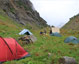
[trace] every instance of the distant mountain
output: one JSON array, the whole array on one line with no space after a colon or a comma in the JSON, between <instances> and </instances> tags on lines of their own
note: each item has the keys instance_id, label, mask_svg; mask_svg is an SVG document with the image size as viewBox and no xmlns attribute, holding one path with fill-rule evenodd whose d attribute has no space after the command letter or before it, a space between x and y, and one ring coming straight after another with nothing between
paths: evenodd
<instances>
[{"instance_id":1,"label":"distant mountain","mask_svg":"<svg viewBox=\"0 0 79 64\"><path fill-rule=\"evenodd\" d=\"M47 22L42 18L40 16L38 12L34 9L33 4L29 1L31 0L0 0L0 9L1 9L11 18L18 23L26 26L27 25L29 25L33 27L34 26L41 28L46 27L47 26ZM39 5L39 4L38 3L38 5Z\"/></svg>"},{"instance_id":2,"label":"distant mountain","mask_svg":"<svg viewBox=\"0 0 79 64\"><path fill-rule=\"evenodd\" d=\"M74 17L70 18L69 22L65 24L62 28L66 29L79 30L79 14L75 15Z\"/></svg>"}]
</instances>

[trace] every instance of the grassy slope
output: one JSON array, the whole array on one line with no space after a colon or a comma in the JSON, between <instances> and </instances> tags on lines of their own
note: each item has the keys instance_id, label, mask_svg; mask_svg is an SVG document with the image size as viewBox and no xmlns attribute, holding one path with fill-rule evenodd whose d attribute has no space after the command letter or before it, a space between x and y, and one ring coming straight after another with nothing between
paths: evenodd
<instances>
[{"instance_id":1,"label":"grassy slope","mask_svg":"<svg viewBox=\"0 0 79 64\"><path fill-rule=\"evenodd\" d=\"M5 63L8 64L54 64L52 63L57 64L59 64L58 61L59 58L63 56L68 56L76 58L77 62L79 62L78 60L79 58L79 45L70 45L66 44L63 42L66 37L67 36L59 37L61 38L57 37L53 37L48 35L49 36L44 36L38 35L40 34L36 32L35 35L37 36L38 40L37 42L33 44L25 45L23 46L25 50L29 50L27 51L32 55L30 57L17 61L12 61ZM51 56L48 56L48 53L51 53Z\"/></svg>"},{"instance_id":2,"label":"grassy slope","mask_svg":"<svg viewBox=\"0 0 79 64\"><path fill-rule=\"evenodd\" d=\"M78 31L79 29L79 14L76 15L68 20L70 21L66 23L62 28L65 29L69 29Z\"/></svg>"},{"instance_id":3,"label":"grassy slope","mask_svg":"<svg viewBox=\"0 0 79 64\"><path fill-rule=\"evenodd\" d=\"M40 30L36 31L38 30L31 30L35 36L36 36L38 40L33 44L25 45L21 45L25 50L29 50L27 51L32 55L30 57L23 59L16 61L18 60L10 61L3 64L59 64L58 61L59 58L63 56L70 56L76 58L77 62L79 62L78 60L79 58L79 45L69 45L64 43L64 39L68 36L69 36L69 34L67 35L66 33L66 36L63 32L63 37L58 38L60 37L54 37L47 35L41 35L39 34ZM15 23L5 15L4 14L0 14L0 35L4 37L13 37L17 39L19 36L18 34L20 31L21 30L24 28L28 28L29 27L25 27ZM50 57L49 55L48 57L48 53L51 53Z\"/></svg>"},{"instance_id":4,"label":"grassy slope","mask_svg":"<svg viewBox=\"0 0 79 64\"><path fill-rule=\"evenodd\" d=\"M15 22L10 18L1 10L0 11L0 36L5 37L11 37L15 38L19 37L18 33L23 29L27 27L28 28L30 29L29 24L28 26L24 26L20 24L19 24L16 22Z\"/></svg>"},{"instance_id":5,"label":"grassy slope","mask_svg":"<svg viewBox=\"0 0 79 64\"><path fill-rule=\"evenodd\" d=\"M0 35L4 37L7 36L5 37L10 37L11 35L14 36L12 34L16 35L16 34L19 30L18 31L19 27L15 25L18 25L15 23L9 18L8 17L5 13L2 13L4 12L0 10L0 12L3 14L0 14Z\"/></svg>"}]
</instances>

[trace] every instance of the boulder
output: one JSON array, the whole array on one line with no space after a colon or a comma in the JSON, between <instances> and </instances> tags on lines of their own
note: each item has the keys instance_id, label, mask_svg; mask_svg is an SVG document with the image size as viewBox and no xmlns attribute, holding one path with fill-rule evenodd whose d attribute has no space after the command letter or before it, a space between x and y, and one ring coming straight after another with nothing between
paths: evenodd
<instances>
[{"instance_id":1,"label":"boulder","mask_svg":"<svg viewBox=\"0 0 79 64\"><path fill-rule=\"evenodd\" d=\"M59 58L59 64L77 64L77 63L75 59L76 58L71 57L63 56L65 57Z\"/></svg>"}]
</instances>

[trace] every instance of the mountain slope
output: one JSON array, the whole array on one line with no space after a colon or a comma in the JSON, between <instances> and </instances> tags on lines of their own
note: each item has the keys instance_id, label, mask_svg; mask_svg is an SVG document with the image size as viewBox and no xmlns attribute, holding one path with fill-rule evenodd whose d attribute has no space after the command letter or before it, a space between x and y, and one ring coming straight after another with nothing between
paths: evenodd
<instances>
[{"instance_id":1,"label":"mountain slope","mask_svg":"<svg viewBox=\"0 0 79 64\"><path fill-rule=\"evenodd\" d=\"M67 29L75 30L79 30L79 14L77 14L77 15L71 18L70 18L69 22L65 24L62 28Z\"/></svg>"},{"instance_id":2,"label":"mountain slope","mask_svg":"<svg viewBox=\"0 0 79 64\"><path fill-rule=\"evenodd\" d=\"M32 26L32 27L35 26L40 28L48 26L47 25L47 24L45 20L41 18L39 14L34 8L32 4L29 0L0 0L0 8L11 18L17 22L23 25L28 25L28 24Z\"/></svg>"},{"instance_id":3,"label":"mountain slope","mask_svg":"<svg viewBox=\"0 0 79 64\"><path fill-rule=\"evenodd\" d=\"M0 9L0 36L5 37L16 37L14 36L18 37L20 35L16 35L25 27L23 26L22 25L15 22L4 13L3 10Z\"/></svg>"}]
</instances>

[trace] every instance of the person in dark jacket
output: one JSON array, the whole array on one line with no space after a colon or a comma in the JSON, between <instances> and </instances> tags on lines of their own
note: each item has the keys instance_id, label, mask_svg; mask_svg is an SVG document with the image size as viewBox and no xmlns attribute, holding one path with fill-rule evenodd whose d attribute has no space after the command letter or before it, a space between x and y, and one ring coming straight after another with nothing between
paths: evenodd
<instances>
[{"instance_id":1,"label":"person in dark jacket","mask_svg":"<svg viewBox=\"0 0 79 64\"><path fill-rule=\"evenodd\" d=\"M50 30L50 34L52 34L52 30Z\"/></svg>"}]
</instances>

